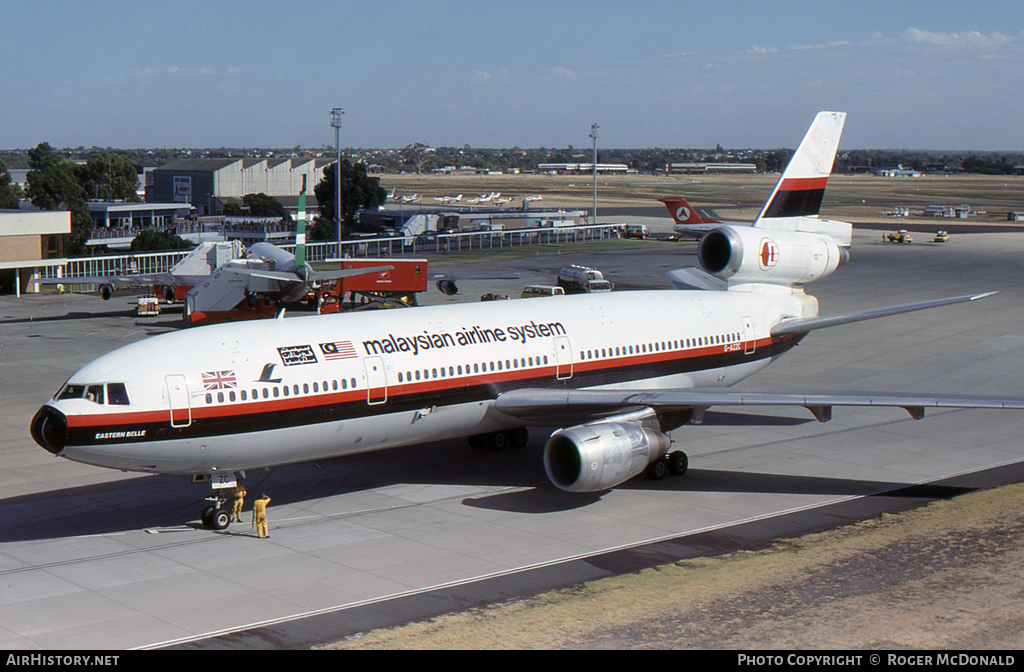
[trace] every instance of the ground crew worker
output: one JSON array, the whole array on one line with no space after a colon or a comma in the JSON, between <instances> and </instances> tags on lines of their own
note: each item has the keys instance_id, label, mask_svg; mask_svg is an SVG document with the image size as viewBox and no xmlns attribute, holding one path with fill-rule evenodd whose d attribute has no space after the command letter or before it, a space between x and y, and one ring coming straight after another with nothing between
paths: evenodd
<instances>
[{"instance_id":1,"label":"ground crew worker","mask_svg":"<svg viewBox=\"0 0 1024 672\"><path fill-rule=\"evenodd\" d=\"M233 488L231 493L233 498L233 502L231 518L232 522L241 522L240 514L241 514L244 504L244 499L247 494L247 492L244 487L239 483Z\"/></svg>"},{"instance_id":2,"label":"ground crew worker","mask_svg":"<svg viewBox=\"0 0 1024 672\"><path fill-rule=\"evenodd\" d=\"M260 498L254 501L253 516L253 521L257 530L257 536L260 538L269 538L268 525L267 526L266 508L272 499L268 495L262 494Z\"/></svg>"}]
</instances>

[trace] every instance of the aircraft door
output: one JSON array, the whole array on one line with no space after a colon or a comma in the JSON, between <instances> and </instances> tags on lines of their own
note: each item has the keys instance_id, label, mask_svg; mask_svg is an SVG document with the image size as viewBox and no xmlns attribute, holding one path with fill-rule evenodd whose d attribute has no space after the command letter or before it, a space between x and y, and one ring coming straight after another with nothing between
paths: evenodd
<instances>
[{"instance_id":1,"label":"aircraft door","mask_svg":"<svg viewBox=\"0 0 1024 672\"><path fill-rule=\"evenodd\" d=\"M385 369L382 357L376 356L374 357L368 357L363 360L367 383L367 402L371 405L384 403L387 399L387 393Z\"/></svg>"},{"instance_id":2,"label":"aircraft door","mask_svg":"<svg viewBox=\"0 0 1024 672\"><path fill-rule=\"evenodd\" d=\"M741 318L742 324L742 336L744 343L744 354L753 354L756 347L756 343L754 330L752 320L750 317L745 316Z\"/></svg>"},{"instance_id":3,"label":"aircraft door","mask_svg":"<svg viewBox=\"0 0 1024 672\"><path fill-rule=\"evenodd\" d=\"M568 379L572 377L573 367L572 353L568 338L564 336L554 337L556 369L556 379Z\"/></svg>"},{"instance_id":4,"label":"aircraft door","mask_svg":"<svg viewBox=\"0 0 1024 672\"><path fill-rule=\"evenodd\" d=\"M188 427L192 422L189 395L185 375L170 375L165 377L170 407L170 423L172 428L181 428Z\"/></svg>"}]
</instances>

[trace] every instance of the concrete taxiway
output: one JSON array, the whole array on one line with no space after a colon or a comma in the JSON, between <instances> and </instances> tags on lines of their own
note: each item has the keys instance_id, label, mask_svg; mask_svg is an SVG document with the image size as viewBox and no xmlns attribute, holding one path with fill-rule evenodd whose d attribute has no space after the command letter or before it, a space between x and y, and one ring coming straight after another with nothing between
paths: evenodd
<instances>
[{"instance_id":1,"label":"concrete taxiway","mask_svg":"<svg viewBox=\"0 0 1024 672\"><path fill-rule=\"evenodd\" d=\"M677 429L673 438L692 458L687 476L654 482L638 478L605 493L578 496L560 492L547 482L540 457L545 436L535 430L528 448L513 452L477 452L460 442L439 443L247 474L249 497L269 493L271 539L259 540L246 522L215 533L198 524L199 511L209 489L181 478L117 473L57 459L33 443L27 430L32 415L72 372L101 353L172 327L176 317L136 318L125 300L75 296L0 297L0 649L110 649L140 647L302 646L377 625L562 585L699 550L712 550L815 529L1004 478L1024 478L1024 414L1019 411L939 411L915 422L901 409L835 409L833 421L820 425L803 409L709 412L704 425ZM1001 292L983 301L821 330L743 386L761 388L955 392L1024 396L1024 238L1018 234L963 234L944 244L884 245L875 230L856 233L852 262L807 290L819 298L822 314L990 290ZM640 249L614 253L523 256L482 263L478 268L516 268L523 280L464 282L460 297L444 297L431 288L424 303L471 300L488 291L514 295L522 284L551 281L560 266L570 262L596 265L622 290L667 287L663 272L695 264L694 247L654 242Z\"/></svg>"}]
</instances>

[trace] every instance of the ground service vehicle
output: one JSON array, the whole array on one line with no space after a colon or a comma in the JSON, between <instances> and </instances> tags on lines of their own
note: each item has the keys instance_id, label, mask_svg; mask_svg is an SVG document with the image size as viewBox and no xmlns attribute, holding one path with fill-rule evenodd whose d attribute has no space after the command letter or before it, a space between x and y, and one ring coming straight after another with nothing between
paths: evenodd
<instances>
[{"instance_id":1,"label":"ground service vehicle","mask_svg":"<svg viewBox=\"0 0 1024 672\"><path fill-rule=\"evenodd\" d=\"M913 242L911 235L905 230L901 230L889 233L884 235L884 240L891 243L898 243L896 244L908 243L908 244Z\"/></svg>"},{"instance_id":2,"label":"ground service vehicle","mask_svg":"<svg viewBox=\"0 0 1024 672\"><path fill-rule=\"evenodd\" d=\"M519 298L531 298L545 296L562 296L566 293L562 287L555 285L529 285L524 287Z\"/></svg>"},{"instance_id":3,"label":"ground service vehicle","mask_svg":"<svg viewBox=\"0 0 1024 672\"><path fill-rule=\"evenodd\" d=\"M602 273L594 268L577 265L571 265L562 268L558 273L557 284L568 294L607 292L612 290L612 283L604 278Z\"/></svg>"},{"instance_id":4,"label":"ground service vehicle","mask_svg":"<svg viewBox=\"0 0 1024 672\"><path fill-rule=\"evenodd\" d=\"M623 237L629 239L648 239L649 233L646 226L641 224L627 224L624 230Z\"/></svg>"}]
</instances>

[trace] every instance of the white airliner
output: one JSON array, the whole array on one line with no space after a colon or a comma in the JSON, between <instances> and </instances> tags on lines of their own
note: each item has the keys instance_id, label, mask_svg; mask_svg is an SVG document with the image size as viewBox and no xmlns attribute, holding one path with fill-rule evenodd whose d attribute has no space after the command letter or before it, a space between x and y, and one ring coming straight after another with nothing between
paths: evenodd
<instances>
[{"instance_id":1,"label":"white airliner","mask_svg":"<svg viewBox=\"0 0 1024 672\"><path fill-rule=\"evenodd\" d=\"M805 231L723 227L703 236L698 256L706 274L723 283L719 291L643 291L588 294L507 302L489 302L218 325L156 336L115 350L79 369L33 417L31 435L46 450L69 459L119 470L189 475L224 487L248 470L459 437L494 446L525 444L527 426L557 427L543 450L546 473L557 487L572 492L603 491L645 471L653 477L686 472L687 456L671 450L668 432L700 416L709 405L805 405L821 422L830 418L833 405L899 406L918 419L928 407L1024 408L1024 399L859 392L762 392L729 389L789 350L814 329L985 297L967 296L819 317L816 299L803 293L802 285L833 272L848 256L833 238ZM831 164L836 144L804 143L793 162ZM819 137L839 134L845 113L819 113L811 130ZM201 520L214 529L228 525L228 511L211 505Z\"/></svg>"}]
</instances>

